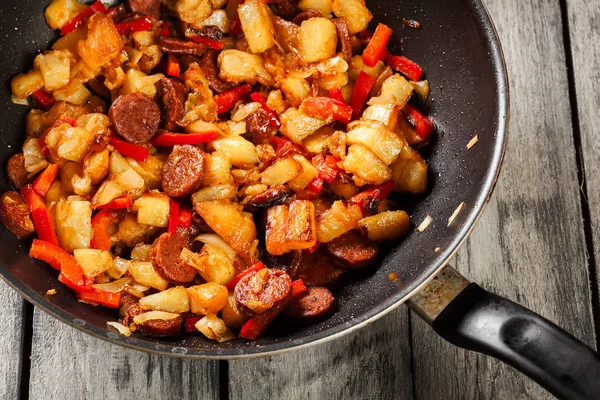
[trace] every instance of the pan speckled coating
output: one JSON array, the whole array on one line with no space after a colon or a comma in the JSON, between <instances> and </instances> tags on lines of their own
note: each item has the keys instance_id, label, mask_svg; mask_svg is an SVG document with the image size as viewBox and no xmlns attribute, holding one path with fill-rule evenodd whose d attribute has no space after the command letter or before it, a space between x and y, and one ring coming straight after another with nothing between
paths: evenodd
<instances>
[{"instance_id":1,"label":"pan speckled coating","mask_svg":"<svg viewBox=\"0 0 600 400\"><path fill-rule=\"evenodd\" d=\"M127 338L107 329L106 322L117 320L117 311L78 303L73 291L58 282L56 270L27 256L30 242L18 239L4 228L0 228L0 275L31 302L65 322L97 337L140 350L170 355L209 358L231 358L272 354L332 338L357 328L397 306L445 264L467 237L490 195L502 162L508 121L508 81L499 41L489 16L480 0L452 0L372 1L366 2L374 16L373 24L383 21L394 30L389 48L414 60L422 66L431 85L432 96L423 106L438 124L439 132L433 143L422 151L429 164L430 192L422 196L401 196L396 198L410 215L415 227L429 214L434 221L424 233L414 230L401 242L386 247L381 265L374 270L348 273L341 290L334 292L340 308L327 320L305 327L275 326L256 342L236 340L221 344L195 336L159 340L135 334ZM0 149L0 160L3 166L0 177L1 192L9 189L5 165L11 155L20 150L24 137L25 107L10 102L10 81L16 74L29 70L35 55L49 46L56 36L45 24L43 12L49 0L3 0L0 10L0 52L3 56L0 73L4 85L0 98L0 138L4 144ZM422 29L418 30L402 26L402 17L420 21ZM462 201L465 207L448 228L448 219ZM480 141L468 151L466 145L476 133ZM393 283L387 278L394 271L400 278ZM45 296L46 291L54 287L58 292L53 296Z\"/></svg>"}]
</instances>

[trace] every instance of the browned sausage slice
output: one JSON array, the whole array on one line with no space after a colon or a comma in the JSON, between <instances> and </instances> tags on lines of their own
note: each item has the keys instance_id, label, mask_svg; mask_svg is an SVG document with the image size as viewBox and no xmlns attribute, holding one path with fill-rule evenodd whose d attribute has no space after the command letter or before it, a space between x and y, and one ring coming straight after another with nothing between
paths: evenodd
<instances>
[{"instance_id":1,"label":"browned sausage slice","mask_svg":"<svg viewBox=\"0 0 600 400\"><path fill-rule=\"evenodd\" d=\"M24 161L24 157L23 153L17 153L10 157L7 166L7 173L10 184L16 188L20 188L25 185L29 183L28 174L25 168Z\"/></svg>"},{"instance_id":2,"label":"browned sausage slice","mask_svg":"<svg viewBox=\"0 0 600 400\"><path fill-rule=\"evenodd\" d=\"M118 135L127 141L136 144L146 143L157 131L161 116L159 107L153 99L143 93L137 92L133 92L129 94L119 96L112 104L109 111L109 117Z\"/></svg>"},{"instance_id":3,"label":"browned sausage slice","mask_svg":"<svg viewBox=\"0 0 600 400\"><path fill-rule=\"evenodd\" d=\"M160 0L127 0L126 3L128 10L134 13L139 13L148 15L158 19L160 16Z\"/></svg>"},{"instance_id":4,"label":"browned sausage slice","mask_svg":"<svg viewBox=\"0 0 600 400\"><path fill-rule=\"evenodd\" d=\"M345 271L337 267L331 262L327 253L323 247L325 246L321 246L312 254L305 252L297 252L298 255L290 272L294 279L302 279L307 286L330 286L336 283Z\"/></svg>"},{"instance_id":5,"label":"browned sausage slice","mask_svg":"<svg viewBox=\"0 0 600 400\"><path fill-rule=\"evenodd\" d=\"M291 295L291 279L289 275L283 271L274 269L268 269L266 268L246 275L240 280L235 287L234 292L235 299L243 308L257 313L261 313L269 310L278 305L283 304L288 300Z\"/></svg>"},{"instance_id":6,"label":"browned sausage slice","mask_svg":"<svg viewBox=\"0 0 600 400\"><path fill-rule=\"evenodd\" d=\"M215 92L222 93L228 90L233 88L235 85L229 82L225 82L218 78L217 59L217 52L214 50L208 50L202 57L199 64L204 73L207 80L210 88ZM209 37L214 40L218 40L221 38L216 39ZM211 27L205 27L205 29ZM217 31L220 32L217 27Z\"/></svg>"},{"instance_id":7,"label":"browned sausage slice","mask_svg":"<svg viewBox=\"0 0 600 400\"><path fill-rule=\"evenodd\" d=\"M201 150L191 145L176 145L166 161L163 168L162 186L165 193L171 197L183 197L191 194L199 188L203 177L204 167L204 156Z\"/></svg>"},{"instance_id":8,"label":"browned sausage slice","mask_svg":"<svg viewBox=\"0 0 600 400\"><path fill-rule=\"evenodd\" d=\"M246 121L247 125L247 129L251 137L251 141L255 144L259 144L266 143L277 133L277 129L270 125L268 112L262 108L259 108L248 117Z\"/></svg>"},{"instance_id":9,"label":"browned sausage slice","mask_svg":"<svg viewBox=\"0 0 600 400\"><path fill-rule=\"evenodd\" d=\"M340 44L340 49L342 53L343 57L346 62L350 62L352 57L352 45L347 24L343 18L336 18L332 20L336 27L337 36L338 36Z\"/></svg>"},{"instance_id":10,"label":"browned sausage slice","mask_svg":"<svg viewBox=\"0 0 600 400\"><path fill-rule=\"evenodd\" d=\"M331 292L326 287L309 287L306 293L294 297L284 310L284 314L295 319L311 319L321 317L326 315L333 310L333 307L335 300Z\"/></svg>"},{"instance_id":11,"label":"browned sausage slice","mask_svg":"<svg viewBox=\"0 0 600 400\"><path fill-rule=\"evenodd\" d=\"M373 264L376 260L378 253L378 245L362 235L359 231L353 230L335 239L327 244L327 251L331 254L333 261L342 266L349 269L359 269Z\"/></svg>"},{"instance_id":12,"label":"browned sausage slice","mask_svg":"<svg viewBox=\"0 0 600 400\"><path fill-rule=\"evenodd\" d=\"M256 195L252 197L248 204L252 206L262 208L266 208L278 205L284 204L287 199L292 195L291 190L288 186L282 185L274 185L264 192Z\"/></svg>"},{"instance_id":13,"label":"browned sausage slice","mask_svg":"<svg viewBox=\"0 0 600 400\"><path fill-rule=\"evenodd\" d=\"M320 11L313 9L306 9L298 14L294 17L293 22L298 25L301 25L302 22L309 19L313 18L322 17L322 13Z\"/></svg>"},{"instance_id":14,"label":"browned sausage slice","mask_svg":"<svg viewBox=\"0 0 600 400\"><path fill-rule=\"evenodd\" d=\"M12 233L18 237L23 238L30 236L35 230L33 223L30 216L30 211L29 207L25 202L20 194L14 191L7 191L0 198L0 220Z\"/></svg>"},{"instance_id":15,"label":"browned sausage slice","mask_svg":"<svg viewBox=\"0 0 600 400\"><path fill-rule=\"evenodd\" d=\"M141 324L136 325L137 329L145 336L153 336L157 337L172 336L180 334L183 321L183 317L179 316L171 320L149 320ZM128 327L132 324L135 317L145 312L140 306L139 303L134 303L129 306L125 312L125 315L122 320L123 325Z\"/></svg>"},{"instance_id":16,"label":"browned sausage slice","mask_svg":"<svg viewBox=\"0 0 600 400\"><path fill-rule=\"evenodd\" d=\"M201 57L205 53L206 49L205 45L192 42L181 39L169 37L159 37L159 47L162 51L166 53L179 54L186 54L198 57Z\"/></svg>"},{"instance_id":17,"label":"browned sausage slice","mask_svg":"<svg viewBox=\"0 0 600 400\"><path fill-rule=\"evenodd\" d=\"M192 282L196 274L195 269L183 263L180 259L180 253L185 248L189 248L189 243L184 237L176 233L165 233L160 236L154 241L150 255L153 266L156 272L165 279L173 283L180 284Z\"/></svg>"},{"instance_id":18,"label":"browned sausage slice","mask_svg":"<svg viewBox=\"0 0 600 400\"><path fill-rule=\"evenodd\" d=\"M179 126L175 123L182 118L185 109L185 104L187 92L188 92L184 84L178 80L170 78L163 78L155 84L157 91L157 97L160 101L162 112L162 126L168 130L174 130Z\"/></svg>"}]
</instances>

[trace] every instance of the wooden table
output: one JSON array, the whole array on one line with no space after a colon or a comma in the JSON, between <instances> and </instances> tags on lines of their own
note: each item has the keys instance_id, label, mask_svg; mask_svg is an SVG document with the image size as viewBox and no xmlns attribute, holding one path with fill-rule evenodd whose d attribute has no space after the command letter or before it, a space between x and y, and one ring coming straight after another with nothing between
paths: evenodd
<instances>
[{"instance_id":1,"label":"wooden table","mask_svg":"<svg viewBox=\"0 0 600 400\"><path fill-rule=\"evenodd\" d=\"M511 119L509 145L501 177L491 202L470 239L453 262L457 269L483 286L535 310L595 348L598 343L598 263L600 247L600 69L600 6L597 1L573 0L487 0L487 4L496 24L504 47L511 83ZM495 360L455 348L436 336L426 324L402 307L360 331L336 341L281 356L247 361L192 361L155 356L133 351L89 337L25 303L15 292L0 283L0 333L0 399L227 399L468 399L545 399L551 396L527 378Z\"/></svg>"}]
</instances>

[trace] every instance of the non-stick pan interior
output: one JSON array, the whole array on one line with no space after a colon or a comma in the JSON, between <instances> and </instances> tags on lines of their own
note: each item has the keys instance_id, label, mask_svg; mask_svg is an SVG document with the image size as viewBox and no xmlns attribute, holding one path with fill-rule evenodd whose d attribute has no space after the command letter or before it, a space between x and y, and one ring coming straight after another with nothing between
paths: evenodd
<instances>
[{"instance_id":1,"label":"non-stick pan interior","mask_svg":"<svg viewBox=\"0 0 600 400\"><path fill-rule=\"evenodd\" d=\"M381 267L348 277L337 294L340 310L327 320L311 326L289 328L282 324L267 331L263 338L253 343L237 340L222 344L207 341L198 336L184 337L173 340L159 340L136 335L126 338L106 330L106 321L117 320L116 311L78 303L72 291L58 282L56 270L27 257L29 242L17 239L4 228L0 228L0 271L5 280L37 305L68 323L97 336L143 350L179 355L211 357L231 357L279 351L330 337L365 322L395 305L444 264L470 230L491 191L502 157L508 113L508 88L501 53L493 27L479 0L372 0L367 2L376 22L386 23L395 31L390 45L392 52L403 54L421 64L430 82L432 95L424 104L437 123L439 130L437 137L430 146L420 150L429 162L430 193L424 196L396 198L409 213L415 228L429 214L434 221L425 232L419 233L414 230L402 241L389 246ZM3 0L0 9L0 52L3 56L0 73L4 85L0 98L0 112L3 122L0 126L0 158L3 167L11 154L20 151L24 136L24 119L27 109L11 103L9 83L13 76L31 68L33 57L51 43L55 36L44 23L43 10L50 0ZM402 18L421 21L421 29L404 28ZM0 174L0 187L3 191L9 188L4 167ZM464 207L449 227L448 220L458 206L464 202ZM465 146L477 134L480 141L468 151ZM45 296L46 291L53 288L58 292L53 296ZM394 271L399 280L391 281L387 278Z\"/></svg>"}]
</instances>

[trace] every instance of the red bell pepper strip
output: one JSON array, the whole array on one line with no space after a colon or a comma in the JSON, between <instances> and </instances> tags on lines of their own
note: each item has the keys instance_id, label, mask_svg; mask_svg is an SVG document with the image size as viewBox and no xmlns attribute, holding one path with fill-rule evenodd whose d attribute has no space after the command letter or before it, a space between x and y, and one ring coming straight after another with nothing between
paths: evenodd
<instances>
[{"instance_id":1,"label":"red bell pepper strip","mask_svg":"<svg viewBox=\"0 0 600 400\"><path fill-rule=\"evenodd\" d=\"M114 199L107 203L103 205L101 205L97 207L98 209L115 210L124 209L128 208L132 206L133 202L132 198L129 196L123 196Z\"/></svg>"},{"instance_id":2,"label":"red bell pepper strip","mask_svg":"<svg viewBox=\"0 0 600 400\"><path fill-rule=\"evenodd\" d=\"M333 99L337 100L342 103L346 104L346 103L341 90L340 88L335 88L337 89L331 89L330 92L330 97Z\"/></svg>"},{"instance_id":3,"label":"red bell pepper strip","mask_svg":"<svg viewBox=\"0 0 600 400\"><path fill-rule=\"evenodd\" d=\"M237 102L246 98L250 93L252 89L252 86L248 84L244 84L239 86L222 93L214 96L214 100L217 106L217 113L221 114L226 112L232 110Z\"/></svg>"},{"instance_id":4,"label":"red bell pepper strip","mask_svg":"<svg viewBox=\"0 0 600 400\"><path fill-rule=\"evenodd\" d=\"M167 56L166 74L173 77L180 77L181 73L180 61L179 60L177 56L171 53L170 52Z\"/></svg>"},{"instance_id":5,"label":"red bell pepper strip","mask_svg":"<svg viewBox=\"0 0 600 400\"><path fill-rule=\"evenodd\" d=\"M232 36L237 36L242 34L243 32L241 25L241 20L240 22L239 13L238 15L236 11L236 16L230 27L230 32Z\"/></svg>"},{"instance_id":6,"label":"red bell pepper strip","mask_svg":"<svg viewBox=\"0 0 600 400\"><path fill-rule=\"evenodd\" d=\"M312 97L303 101L301 108L308 116L325 120L329 118L332 118L337 121L347 124L351 121L352 117L353 109L344 102L328 97Z\"/></svg>"},{"instance_id":7,"label":"red bell pepper strip","mask_svg":"<svg viewBox=\"0 0 600 400\"><path fill-rule=\"evenodd\" d=\"M377 207L381 201L385 199L390 193L393 187L393 182L391 180L380 185L371 187L356 195L352 197L349 201L360 206L363 213L367 215L376 213Z\"/></svg>"},{"instance_id":8,"label":"red bell pepper strip","mask_svg":"<svg viewBox=\"0 0 600 400\"><path fill-rule=\"evenodd\" d=\"M323 187L323 179L319 177L315 177L303 190L296 191L296 195L302 200L313 200L317 198Z\"/></svg>"},{"instance_id":9,"label":"red bell pepper strip","mask_svg":"<svg viewBox=\"0 0 600 400\"><path fill-rule=\"evenodd\" d=\"M186 333L197 333L198 331L195 326L195 325L199 320L203 318L204 317L189 317L191 318L186 318L184 321L184 329Z\"/></svg>"},{"instance_id":10,"label":"red bell pepper strip","mask_svg":"<svg viewBox=\"0 0 600 400\"><path fill-rule=\"evenodd\" d=\"M110 251L112 244L111 236L109 232L110 225L119 222L119 213L115 210L106 209L100 211L92 218L91 223L94 233L91 243L92 248L106 251Z\"/></svg>"},{"instance_id":11,"label":"red bell pepper strip","mask_svg":"<svg viewBox=\"0 0 600 400\"><path fill-rule=\"evenodd\" d=\"M317 169L320 178L329 183L331 182L338 176L339 170L337 163L339 160L335 157L331 155L318 155L313 157L311 161L313 165Z\"/></svg>"},{"instance_id":12,"label":"red bell pepper strip","mask_svg":"<svg viewBox=\"0 0 600 400\"><path fill-rule=\"evenodd\" d=\"M168 232L170 233L174 233L177 229L179 225L180 212L179 211L180 209L179 204L176 200L172 199L171 198L169 202L170 208L169 214L170 214L168 225Z\"/></svg>"},{"instance_id":13,"label":"red bell pepper strip","mask_svg":"<svg viewBox=\"0 0 600 400\"><path fill-rule=\"evenodd\" d=\"M254 316L243 325L240 330L239 337L250 340L257 340L264 331L282 311L286 304L284 304L279 307L275 308ZM292 298L298 295L305 293L307 289L304 283L301 279L299 279L292 282Z\"/></svg>"},{"instance_id":14,"label":"red bell pepper strip","mask_svg":"<svg viewBox=\"0 0 600 400\"><path fill-rule=\"evenodd\" d=\"M167 23L165 22L163 22L160 33L159 34L160 37L166 37L170 36L170 29Z\"/></svg>"},{"instance_id":15,"label":"red bell pepper strip","mask_svg":"<svg viewBox=\"0 0 600 400\"><path fill-rule=\"evenodd\" d=\"M213 49L218 50L222 50L224 47L224 43L220 41L207 38L200 36L193 36L189 38L190 40L196 43L203 44Z\"/></svg>"},{"instance_id":16,"label":"red bell pepper strip","mask_svg":"<svg viewBox=\"0 0 600 400\"><path fill-rule=\"evenodd\" d=\"M275 147L276 156L279 158L285 157L287 155L292 153L296 153L302 155L306 158L311 158L312 156L310 152L300 144L295 144L288 139L277 136L270 137L269 143Z\"/></svg>"},{"instance_id":17,"label":"red bell pepper strip","mask_svg":"<svg viewBox=\"0 0 600 400\"><path fill-rule=\"evenodd\" d=\"M233 290L237 284L243 277L248 275L251 273L262 270L262 269L266 268L264 264L262 262L258 262L249 268L235 276L230 282L225 285L228 290Z\"/></svg>"},{"instance_id":18,"label":"red bell pepper strip","mask_svg":"<svg viewBox=\"0 0 600 400\"><path fill-rule=\"evenodd\" d=\"M181 205L180 206L179 217L178 226L184 228L188 228L191 226L192 216L192 211L190 206L183 204Z\"/></svg>"},{"instance_id":19,"label":"red bell pepper strip","mask_svg":"<svg viewBox=\"0 0 600 400\"><path fill-rule=\"evenodd\" d=\"M151 17L147 16L142 17L122 22L115 24L117 30L120 35L125 35L136 32L143 31L147 31L152 30L153 26Z\"/></svg>"},{"instance_id":20,"label":"red bell pepper strip","mask_svg":"<svg viewBox=\"0 0 600 400\"><path fill-rule=\"evenodd\" d=\"M29 206L31 212L34 225L39 238L44 241L52 244L58 246L59 244L49 212L41 196L38 195L34 190L32 184L24 185L20 190L25 201Z\"/></svg>"},{"instance_id":21,"label":"red bell pepper strip","mask_svg":"<svg viewBox=\"0 0 600 400\"><path fill-rule=\"evenodd\" d=\"M405 111L406 115L415 127L415 131L420 138L425 139L429 138L434 131L435 130L435 126L433 122L410 105L406 105L403 111Z\"/></svg>"},{"instance_id":22,"label":"red bell pepper strip","mask_svg":"<svg viewBox=\"0 0 600 400\"><path fill-rule=\"evenodd\" d=\"M392 31L387 25L379 23L373 35L363 53L362 57L364 64L370 67L374 67L380 59L384 52L391 37Z\"/></svg>"},{"instance_id":23,"label":"red bell pepper strip","mask_svg":"<svg viewBox=\"0 0 600 400\"><path fill-rule=\"evenodd\" d=\"M82 270L75 260L73 256L57 245L42 240L34 239L29 253L30 257L43 261L49 264L54 268L60 271L59 281L76 290L80 290L85 287L85 283Z\"/></svg>"},{"instance_id":24,"label":"red bell pepper strip","mask_svg":"<svg viewBox=\"0 0 600 400\"><path fill-rule=\"evenodd\" d=\"M145 162L148 158L149 154L147 148L145 147L129 143L116 138L117 137L111 137L109 142L118 152L124 156L133 158L138 161Z\"/></svg>"},{"instance_id":25,"label":"red bell pepper strip","mask_svg":"<svg viewBox=\"0 0 600 400\"><path fill-rule=\"evenodd\" d=\"M295 297L306 292L307 288L302 279L298 279L293 281L291 285L292 287L292 297Z\"/></svg>"},{"instance_id":26,"label":"red bell pepper strip","mask_svg":"<svg viewBox=\"0 0 600 400\"><path fill-rule=\"evenodd\" d=\"M191 133L187 134L182 134L166 132L155 136L155 137L150 140L150 143L156 146L161 146L165 147L178 145L185 144L190 144L192 145L204 143L216 140L218 137L218 133L216 132Z\"/></svg>"},{"instance_id":27,"label":"red bell pepper strip","mask_svg":"<svg viewBox=\"0 0 600 400\"><path fill-rule=\"evenodd\" d=\"M110 308L119 308L119 305L121 294L119 293L108 292L94 288L90 288L88 289L79 290L77 293L79 300L97 305L101 305Z\"/></svg>"},{"instance_id":28,"label":"red bell pepper strip","mask_svg":"<svg viewBox=\"0 0 600 400\"><path fill-rule=\"evenodd\" d=\"M96 1L87 8L83 10L77 15L63 26L60 31L61 35L65 35L77 29L83 25L91 16L97 12L105 13L107 11L105 7L101 1Z\"/></svg>"},{"instance_id":29,"label":"red bell pepper strip","mask_svg":"<svg viewBox=\"0 0 600 400\"><path fill-rule=\"evenodd\" d=\"M353 92L351 102L353 113L353 118L358 118L360 115L363 106L371 89L376 82L376 78L375 78L363 71L361 71L358 76Z\"/></svg>"},{"instance_id":30,"label":"red bell pepper strip","mask_svg":"<svg viewBox=\"0 0 600 400\"><path fill-rule=\"evenodd\" d=\"M35 91L31 96L39 106L45 110L49 110L51 108L55 101L54 99L49 93L42 89L38 89L40 90Z\"/></svg>"},{"instance_id":31,"label":"red bell pepper strip","mask_svg":"<svg viewBox=\"0 0 600 400\"><path fill-rule=\"evenodd\" d=\"M105 15L109 16L111 19L116 20L117 18L122 16L126 14L126 9L124 4L119 4L119 5L112 7L107 10L106 9Z\"/></svg>"},{"instance_id":32,"label":"red bell pepper strip","mask_svg":"<svg viewBox=\"0 0 600 400\"><path fill-rule=\"evenodd\" d=\"M275 112L268 106L264 97L258 92L253 92L250 96L253 101L260 103L263 109L268 113L270 125L278 129L282 126Z\"/></svg>"},{"instance_id":33,"label":"red bell pepper strip","mask_svg":"<svg viewBox=\"0 0 600 400\"><path fill-rule=\"evenodd\" d=\"M126 34L138 32L143 31L148 31L153 30L154 26L152 17L148 16L141 16L131 20L124 21L115 25L120 34Z\"/></svg>"},{"instance_id":34,"label":"red bell pepper strip","mask_svg":"<svg viewBox=\"0 0 600 400\"><path fill-rule=\"evenodd\" d=\"M380 61L384 63L388 60L391 54L389 50L386 48L380 58Z\"/></svg>"},{"instance_id":35,"label":"red bell pepper strip","mask_svg":"<svg viewBox=\"0 0 600 400\"><path fill-rule=\"evenodd\" d=\"M58 164L49 164L45 170L36 178L33 184L33 189L39 196L44 197L48 191L50 187L55 180L58 173Z\"/></svg>"},{"instance_id":36,"label":"red bell pepper strip","mask_svg":"<svg viewBox=\"0 0 600 400\"><path fill-rule=\"evenodd\" d=\"M398 71L404 75L411 80L418 81L421 77L423 72L421 67L413 61L403 56L391 55L387 61L387 65Z\"/></svg>"}]
</instances>

